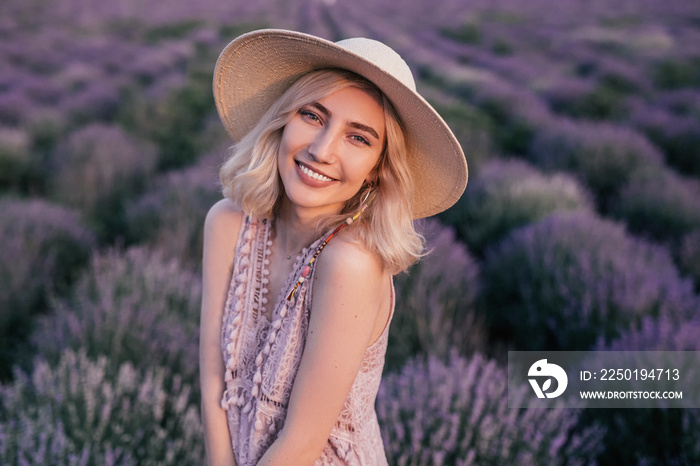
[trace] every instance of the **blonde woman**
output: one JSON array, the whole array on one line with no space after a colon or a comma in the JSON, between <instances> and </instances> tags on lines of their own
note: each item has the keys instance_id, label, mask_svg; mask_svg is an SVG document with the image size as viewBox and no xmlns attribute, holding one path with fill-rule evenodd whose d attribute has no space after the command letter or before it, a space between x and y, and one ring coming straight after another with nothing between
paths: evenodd
<instances>
[{"instance_id":1,"label":"blonde woman","mask_svg":"<svg viewBox=\"0 0 700 466\"><path fill-rule=\"evenodd\" d=\"M223 50L214 72L214 95L221 120L236 143L220 172L224 198L212 207L206 219L203 264L204 292L202 302L200 356L202 411L209 465L237 465L387 464L374 407L380 381L394 301L392 276L406 269L423 255L422 237L414 230L413 220L439 213L460 198L467 181L467 166L461 148L444 121L416 91L410 69L396 52L380 42L357 37L336 43L302 33L280 30L259 30L238 37Z\"/></svg>"}]
</instances>

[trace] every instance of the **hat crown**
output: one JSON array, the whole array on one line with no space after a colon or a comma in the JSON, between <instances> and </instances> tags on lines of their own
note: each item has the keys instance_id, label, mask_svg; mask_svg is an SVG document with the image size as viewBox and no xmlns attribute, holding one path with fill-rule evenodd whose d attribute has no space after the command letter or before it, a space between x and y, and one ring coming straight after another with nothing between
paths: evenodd
<instances>
[{"instance_id":1,"label":"hat crown","mask_svg":"<svg viewBox=\"0 0 700 466\"><path fill-rule=\"evenodd\" d=\"M412 73L408 65L398 53L388 46L381 42L372 39L364 38L350 38L334 43L350 52L363 58L393 77L410 89L415 92L416 86Z\"/></svg>"}]
</instances>

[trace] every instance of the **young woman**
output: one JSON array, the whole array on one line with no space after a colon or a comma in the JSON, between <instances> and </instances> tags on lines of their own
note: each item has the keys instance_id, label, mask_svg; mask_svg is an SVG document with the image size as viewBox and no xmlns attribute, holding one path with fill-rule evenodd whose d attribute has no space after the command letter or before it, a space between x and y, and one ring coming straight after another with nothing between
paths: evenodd
<instances>
[{"instance_id":1,"label":"young woman","mask_svg":"<svg viewBox=\"0 0 700 466\"><path fill-rule=\"evenodd\" d=\"M460 146L443 120L417 92L408 66L392 49L377 41L359 38L334 43L301 33L279 30L262 30L243 35L229 44L218 59L214 79L214 93L219 115L236 143L220 172L224 199L213 206L205 222L200 354L202 410L209 465L387 464L374 407L382 371L390 321L394 311L393 275L406 269L423 255L421 236L414 229L413 220L438 213L452 205L462 195L467 179L467 165Z\"/></svg>"}]
</instances>

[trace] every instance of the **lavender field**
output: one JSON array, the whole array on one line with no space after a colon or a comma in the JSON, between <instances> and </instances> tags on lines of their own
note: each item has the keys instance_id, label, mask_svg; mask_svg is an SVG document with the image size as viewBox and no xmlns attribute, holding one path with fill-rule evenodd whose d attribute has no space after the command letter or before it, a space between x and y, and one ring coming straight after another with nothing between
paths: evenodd
<instances>
[{"instance_id":1,"label":"lavender field","mask_svg":"<svg viewBox=\"0 0 700 466\"><path fill-rule=\"evenodd\" d=\"M443 0L328 0L192 1L3 0L0 14L0 465L197 465L203 462L197 371L202 223L209 206L219 198L217 171L229 142L212 104L211 75L220 49L238 34L261 27L293 28L335 40L359 35L382 40L398 50L413 68L420 92L442 113L462 143L470 165L470 180L464 196L453 208L420 224L434 252L409 272L396 277L397 305L377 408L389 462L394 465L605 465L700 464L700 411L663 409L631 410L507 409L506 360L507 350L700 350L700 4L693 0Z\"/></svg>"}]
</instances>

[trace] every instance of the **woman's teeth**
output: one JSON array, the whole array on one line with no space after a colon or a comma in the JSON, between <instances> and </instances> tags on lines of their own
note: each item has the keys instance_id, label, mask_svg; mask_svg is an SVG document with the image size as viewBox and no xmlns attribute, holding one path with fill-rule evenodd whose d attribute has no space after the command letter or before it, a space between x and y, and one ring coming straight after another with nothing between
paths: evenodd
<instances>
[{"instance_id":1,"label":"woman's teeth","mask_svg":"<svg viewBox=\"0 0 700 466\"><path fill-rule=\"evenodd\" d=\"M318 173L314 171L313 171L304 165L298 164L301 170L307 175L312 178L323 181L332 181L334 180L330 178Z\"/></svg>"}]
</instances>

